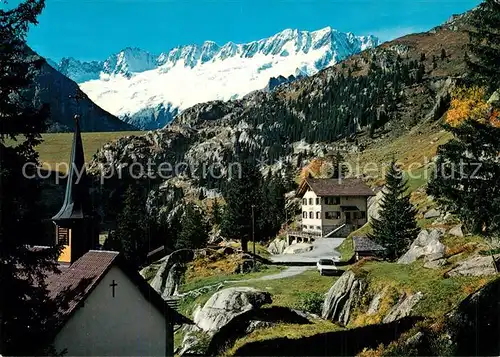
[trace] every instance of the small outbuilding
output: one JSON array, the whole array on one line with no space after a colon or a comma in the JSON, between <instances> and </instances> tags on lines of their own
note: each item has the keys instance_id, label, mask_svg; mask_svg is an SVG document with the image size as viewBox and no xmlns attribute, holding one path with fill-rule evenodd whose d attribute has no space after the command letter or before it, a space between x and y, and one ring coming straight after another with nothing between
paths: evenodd
<instances>
[{"instance_id":1,"label":"small outbuilding","mask_svg":"<svg viewBox=\"0 0 500 357\"><path fill-rule=\"evenodd\" d=\"M385 248L366 237L353 237L353 240L355 256L356 261L357 261L365 257L382 257L385 252Z\"/></svg>"}]
</instances>

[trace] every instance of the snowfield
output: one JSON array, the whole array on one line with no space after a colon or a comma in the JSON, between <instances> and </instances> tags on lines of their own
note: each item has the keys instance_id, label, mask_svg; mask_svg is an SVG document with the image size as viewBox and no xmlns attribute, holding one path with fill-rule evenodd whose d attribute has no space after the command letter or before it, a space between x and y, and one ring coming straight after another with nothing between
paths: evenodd
<instances>
[{"instance_id":1,"label":"snowfield","mask_svg":"<svg viewBox=\"0 0 500 357\"><path fill-rule=\"evenodd\" d=\"M253 91L265 89L272 77L306 76L312 75L354 54L379 44L378 39L372 36L355 36L350 33L342 33L328 27L321 30L312 32L293 30L286 30L269 38L245 44L229 43L221 47L209 41L200 46L193 45L176 48L167 53L155 56L143 50L128 48L102 62L83 63L73 59L64 59L59 66L60 71L80 84L81 89L97 104L111 113L143 129L155 129L168 123L176 113L196 104L213 100L227 100L239 98Z\"/></svg>"}]
</instances>

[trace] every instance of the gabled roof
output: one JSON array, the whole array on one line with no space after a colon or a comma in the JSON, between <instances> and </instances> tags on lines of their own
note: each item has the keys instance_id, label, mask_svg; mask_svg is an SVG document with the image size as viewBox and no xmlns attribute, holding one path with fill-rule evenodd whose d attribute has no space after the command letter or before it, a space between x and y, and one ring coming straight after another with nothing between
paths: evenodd
<instances>
[{"instance_id":1,"label":"gabled roof","mask_svg":"<svg viewBox=\"0 0 500 357\"><path fill-rule=\"evenodd\" d=\"M138 272L128 266L121 257L118 252L104 251L89 251L71 265L60 265L60 274L51 273L47 276L46 281L49 292L51 298L60 302L60 313L58 317L58 324L60 328L63 325L91 293L110 269L117 264L141 292L145 299L155 306L164 316L168 316L173 319L174 324L192 324L192 321L180 314L169 306L168 302L163 299L142 277Z\"/></svg>"},{"instance_id":2,"label":"gabled roof","mask_svg":"<svg viewBox=\"0 0 500 357\"><path fill-rule=\"evenodd\" d=\"M374 242L370 239L366 237L359 237L355 236L357 237L353 237L354 248L355 252L368 252L383 251L386 249L385 248L378 244Z\"/></svg>"},{"instance_id":3,"label":"gabled roof","mask_svg":"<svg viewBox=\"0 0 500 357\"><path fill-rule=\"evenodd\" d=\"M309 187L317 196L362 196L366 197L371 196L375 196L375 194L362 180L354 178L332 179L321 179L307 178L304 183L299 189L299 195L303 196Z\"/></svg>"}]
</instances>

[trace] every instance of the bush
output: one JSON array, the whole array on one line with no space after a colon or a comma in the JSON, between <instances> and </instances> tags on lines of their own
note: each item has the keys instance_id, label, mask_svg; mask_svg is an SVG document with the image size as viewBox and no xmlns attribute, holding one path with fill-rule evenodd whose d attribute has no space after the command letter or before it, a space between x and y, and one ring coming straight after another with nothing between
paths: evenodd
<instances>
[{"instance_id":1,"label":"bush","mask_svg":"<svg viewBox=\"0 0 500 357\"><path fill-rule=\"evenodd\" d=\"M319 293L312 292L308 293L302 294L297 307L300 310L308 312L317 315L321 315L324 298L323 294Z\"/></svg>"}]
</instances>

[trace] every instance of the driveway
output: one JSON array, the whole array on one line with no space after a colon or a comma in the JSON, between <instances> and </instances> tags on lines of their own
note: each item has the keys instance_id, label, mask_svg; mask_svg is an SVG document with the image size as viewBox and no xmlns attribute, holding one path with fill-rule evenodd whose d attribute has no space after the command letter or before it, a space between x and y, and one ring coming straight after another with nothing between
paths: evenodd
<instances>
[{"instance_id":1,"label":"driveway","mask_svg":"<svg viewBox=\"0 0 500 357\"><path fill-rule=\"evenodd\" d=\"M289 262L292 263L306 263L315 264L320 259L330 259L336 257L340 258L340 254L335 250L344 240L344 238L322 238L316 240L313 244L313 249L308 252L296 254L277 255L273 255L269 258L274 262L285 263Z\"/></svg>"}]
</instances>

